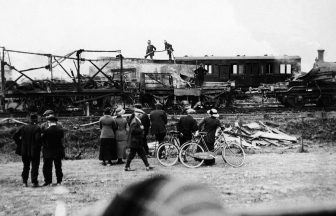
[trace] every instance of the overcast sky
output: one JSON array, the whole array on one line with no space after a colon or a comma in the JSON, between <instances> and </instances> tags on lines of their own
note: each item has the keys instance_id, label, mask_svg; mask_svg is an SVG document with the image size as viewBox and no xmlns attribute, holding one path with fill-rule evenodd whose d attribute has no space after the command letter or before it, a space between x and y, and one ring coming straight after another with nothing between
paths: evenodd
<instances>
[{"instance_id":1,"label":"overcast sky","mask_svg":"<svg viewBox=\"0 0 336 216\"><path fill-rule=\"evenodd\" d=\"M99 49L110 50L121 49L124 56L129 57L143 57L145 53L146 43L149 38L160 51L164 47L163 43L165 39L172 44L175 50L175 56L191 55L195 56L214 55L223 56L244 55L285 55L298 55L302 57L302 71L308 71L311 67L317 54L316 50L322 48L326 50L325 59L329 61L336 61L336 0L213 0L209 1L193 0L90 0L0 0L0 17L1 21L0 46L4 46L9 49L50 53L62 55L76 49ZM12 57L13 64L22 69L29 61L27 56ZM159 53L156 58L167 58L166 53ZM47 63L45 59L35 60Z\"/></svg>"}]
</instances>

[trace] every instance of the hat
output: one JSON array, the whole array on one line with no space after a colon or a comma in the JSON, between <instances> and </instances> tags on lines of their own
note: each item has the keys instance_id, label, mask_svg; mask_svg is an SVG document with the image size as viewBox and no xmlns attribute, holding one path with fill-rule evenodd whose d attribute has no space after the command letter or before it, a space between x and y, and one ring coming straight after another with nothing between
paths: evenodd
<instances>
[{"instance_id":1,"label":"hat","mask_svg":"<svg viewBox=\"0 0 336 216\"><path fill-rule=\"evenodd\" d=\"M140 103L136 103L135 105L134 103L134 107L140 109L142 108L142 105Z\"/></svg>"},{"instance_id":2,"label":"hat","mask_svg":"<svg viewBox=\"0 0 336 216\"><path fill-rule=\"evenodd\" d=\"M46 110L43 114L43 116L47 116L51 114L54 114L54 111L52 110Z\"/></svg>"},{"instance_id":3,"label":"hat","mask_svg":"<svg viewBox=\"0 0 336 216\"><path fill-rule=\"evenodd\" d=\"M117 116L121 116L121 115L125 114L125 110L122 108L117 108L115 112Z\"/></svg>"},{"instance_id":4,"label":"hat","mask_svg":"<svg viewBox=\"0 0 336 216\"><path fill-rule=\"evenodd\" d=\"M104 110L104 114L110 114L111 112L111 108L110 107L106 107Z\"/></svg>"},{"instance_id":5,"label":"hat","mask_svg":"<svg viewBox=\"0 0 336 216\"><path fill-rule=\"evenodd\" d=\"M193 108L188 108L188 110L187 108L185 112L188 114L192 114L196 113L196 110L192 109Z\"/></svg>"},{"instance_id":6,"label":"hat","mask_svg":"<svg viewBox=\"0 0 336 216\"><path fill-rule=\"evenodd\" d=\"M207 111L207 113L216 118L220 117L219 116L219 115L216 109L211 109Z\"/></svg>"},{"instance_id":7,"label":"hat","mask_svg":"<svg viewBox=\"0 0 336 216\"><path fill-rule=\"evenodd\" d=\"M163 107L164 106L160 103L156 103L155 106L157 109L162 109Z\"/></svg>"},{"instance_id":8,"label":"hat","mask_svg":"<svg viewBox=\"0 0 336 216\"><path fill-rule=\"evenodd\" d=\"M136 108L134 109L134 113L145 114L145 112L143 110Z\"/></svg>"},{"instance_id":9,"label":"hat","mask_svg":"<svg viewBox=\"0 0 336 216\"><path fill-rule=\"evenodd\" d=\"M34 113L30 115L30 120L35 121L39 118L38 117L36 113Z\"/></svg>"},{"instance_id":10,"label":"hat","mask_svg":"<svg viewBox=\"0 0 336 216\"><path fill-rule=\"evenodd\" d=\"M45 118L49 121L56 122L59 120L52 114L49 115Z\"/></svg>"}]
</instances>

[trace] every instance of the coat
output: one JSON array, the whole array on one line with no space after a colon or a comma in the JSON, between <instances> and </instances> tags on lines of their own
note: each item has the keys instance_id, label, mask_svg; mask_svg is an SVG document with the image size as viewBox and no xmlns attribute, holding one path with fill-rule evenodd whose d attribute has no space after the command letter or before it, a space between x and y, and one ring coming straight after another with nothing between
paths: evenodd
<instances>
[{"instance_id":1,"label":"coat","mask_svg":"<svg viewBox=\"0 0 336 216\"><path fill-rule=\"evenodd\" d=\"M101 131L100 138L115 138L115 134L116 126L115 120L112 116L108 115L104 115L99 119L100 127Z\"/></svg>"},{"instance_id":2,"label":"coat","mask_svg":"<svg viewBox=\"0 0 336 216\"><path fill-rule=\"evenodd\" d=\"M215 136L217 128L221 126L220 122L217 118L213 117L206 117L200 122L199 126L199 130L202 131L207 132L205 139L204 139L210 151L214 149Z\"/></svg>"},{"instance_id":3,"label":"coat","mask_svg":"<svg viewBox=\"0 0 336 216\"><path fill-rule=\"evenodd\" d=\"M156 47L154 45L150 44L151 45L147 45L146 52L146 56L154 56L154 52L156 51Z\"/></svg>"},{"instance_id":4,"label":"coat","mask_svg":"<svg viewBox=\"0 0 336 216\"><path fill-rule=\"evenodd\" d=\"M184 137L188 140L192 138L192 133L196 131L198 129L197 122L191 115L185 115L187 116L182 116L177 124L177 130L182 133Z\"/></svg>"},{"instance_id":5,"label":"coat","mask_svg":"<svg viewBox=\"0 0 336 216\"><path fill-rule=\"evenodd\" d=\"M151 134L155 134L166 133L167 116L165 112L166 111L160 110L152 110L150 114L151 130Z\"/></svg>"},{"instance_id":6,"label":"coat","mask_svg":"<svg viewBox=\"0 0 336 216\"><path fill-rule=\"evenodd\" d=\"M126 141L128 138L127 132L128 130L128 125L127 120L122 117L123 116L119 116L115 118L116 128L115 134L117 142L118 141Z\"/></svg>"},{"instance_id":7,"label":"coat","mask_svg":"<svg viewBox=\"0 0 336 216\"><path fill-rule=\"evenodd\" d=\"M142 148L144 147L143 143L144 131L141 127L142 125L140 119L139 119L135 117L130 121L130 128L128 136L128 146L131 148Z\"/></svg>"},{"instance_id":8,"label":"coat","mask_svg":"<svg viewBox=\"0 0 336 216\"><path fill-rule=\"evenodd\" d=\"M22 126L22 127L18 129L18 131L14 134L13 138L16 144L17 144L16 153L17 154L24 156L33 157L40 157L41 147L42 142L41 137L41 128L36 124L30 124L28 125Z\"/></svg>"},{"instance_id":9,"label":"coat","mask_svg":"<svg viewBox=\"0 0 336 216\"><path fill-rule=\"evenodd\" d=\"M55 158L57 159L64 158L65 155L63 143L64 133L63 129L56 125L52 125L44 131L43 138L43 158Z\"/></svg>"},{"instance_id":10,"label":"coat","mask_svg":"<svg viewBox=\"0 0 336 216\"><path fill-rule=\"evenodd\" d=\"M139 119L140 119L142 124L144 127L144 135L147 136L149 132L150 126L150 120L148 114L145 113L141 115Z\"/></svg>"}]
</instances>

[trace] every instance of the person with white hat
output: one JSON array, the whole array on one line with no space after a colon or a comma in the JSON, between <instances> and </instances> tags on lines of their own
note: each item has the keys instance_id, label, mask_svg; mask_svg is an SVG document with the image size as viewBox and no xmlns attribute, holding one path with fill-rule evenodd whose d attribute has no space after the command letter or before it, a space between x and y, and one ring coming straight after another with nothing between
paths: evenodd
<instances>
[{"instance_id":1,"label":"person with white hat","mask_svg":"<svg viewBox=\"0 0 336 216\"><path fill-rule=\"evenodd\" d=\"M144 126L141 123L139 116L141 114L141 110L135 108L134 111L129 120L129 126L130 128L128 136L128 147L130 148L130 152L127 159L125 167L125 171L134 171L130 167L131 162L134 158L136 154L142 159L146 167L147 172L148 171L154 168L149 165L143 145Z\"/></svg>"},{"instance_id":2,"label":"person with white hat","mask_svg":"<svg viewBox=\"0 0 336 216\"><path fill-rule=\"evenodd\" d=\"M199 126L199 130L202 131L207 132L207 134L204 139L204 141L205 141L209 151L212 151L214 148L215 137L217 128L222 126L219 120L218 119L219 115L216 109L211 109L206 112L211 116L206 117L200 122ZM213 164L215 163L215 159L213 159L208 165Z\"/></svg>"},{"instance_id":3,"label":"person with white hat","mask_svg":"<svg viewBox=\"0 0 336 216\"><path fill-rule=\"evenodd\" d=\"M147 138L149 132L150 126L150 120L148 114L142 110L142 105L140 104L136 104L133 106L137 109L134 111L139 112L139 118L141 122L144 127L144 132L143 141L144 149L147 155L147 157L151 157L150 152L149 154L149 149L148 145Z\"/></svg>"},{"instance_id":4,"label":"person with white hat","mask_svg":"<svg viewBox=\"0 0 336 216\"><path fill-rule=\"evenodd\" d=\"M125 149L127 145L128 132L129 128L127 121L122 115L125 114L125 110L124 109L120 107L115 110L116 116L115 120L116 124L116 129L115 134L117 146L117 155L118 157L117 164L122 164L124 163L122 159L125 158Z\"/></svg>"}]
</instances>

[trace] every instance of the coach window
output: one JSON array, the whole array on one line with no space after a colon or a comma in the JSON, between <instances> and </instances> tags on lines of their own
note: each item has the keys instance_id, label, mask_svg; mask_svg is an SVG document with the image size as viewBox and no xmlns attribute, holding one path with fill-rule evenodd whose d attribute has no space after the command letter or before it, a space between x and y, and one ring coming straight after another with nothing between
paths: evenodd
<instances>
[{"instance_id":1,"label":"coach window","mask_svg":"<svg viewBox=\"0 0 336 216\"><path fill-rule=\"evenodd\" d=\"M238 73L239 75L243 75L244 73L244 65L238 65Z\"/></svg>"},{"instance_id":2,"label":"coach window","mask_svg":"<svg viewBox=\"0 0 336 216\"><path fill-rule=\"evenodd\" d=\"M269 64L267 66L267 74L272 74L273 70L272 72L272 66L273 65Z\"/></svg>"},{"instance_id":3,"label":"coach window","mask_svg":"<svg viewBox=\"0 0 336 216\"><path fill-rule=\"evenodd\" d=\"M286 65L284 64L280 64L280 74L286 74Z\"/></svg>"},{"instance_id":4,"label":"coach window","mask_svg":"<svg viewBox=\"0 0 336 216\"><path fill-rule=\"evenodd\" d=\"M211 75L212 73L212 65L206 65L206 70L209 72L207 73Z\"/></svg>"},{"instance_id":5,"label":"coach window","mask_svg":"<svg viewBox=\"0 0 336 216\"><path fill-rule=\"evenodd\" d=\"M237 65L233 65L233 71L232 69L233 74L235 74L236 75L238 71L237 69Z\"/></svg>"},{"instance_id":6,"label":"coach window","mask_svg":"<svg viewBox=\"0 0 336 216\"><path fill-rule=\"evenodd\" d=\"M286 74L291 74L292 73L291 68L291 64L287 64L286 67Z\"/></svg>"}]
</instances>

